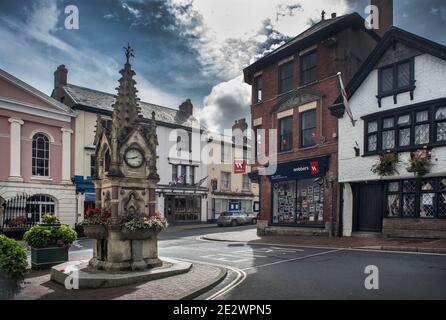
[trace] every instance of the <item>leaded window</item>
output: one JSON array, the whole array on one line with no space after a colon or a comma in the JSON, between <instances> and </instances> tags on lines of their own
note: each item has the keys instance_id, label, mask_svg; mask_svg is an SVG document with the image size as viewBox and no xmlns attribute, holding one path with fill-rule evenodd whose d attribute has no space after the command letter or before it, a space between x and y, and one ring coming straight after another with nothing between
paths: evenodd
<instances>
[{"instance_id":1,"label":"leaded window","mask_svg":"<svg viewBox=\"0 0 446 320\"><path fill-rule=\"evenodd\" d=\"M41 133L38 133L33 136L32 143L32 176L40 176L47 177L49 176L50 144L49 140L47 136Z\"/></svg>"},{"instance_id":2,"label":"leaded window","mask_svg":"<svg viewBox=\"0 0 446 320\"><path fill-rule=\"evenodd\" d=\"M446 140L446 107L438 107L435 113L436 133L436 141L439 142L445 142Z\"/></svg>"},{"instance_id":3,"label":"leaded window","mask_svg":"<svg viewBox=\"0 0 446 320\"><path fill-rule=\"evenodd\" d=\"M364 143L366 155L376 154L387 151L404 152L416 150L425 147L435 147L441 145L446 145L446 107L442 101L442 105L439 106L433 103L426 107L426 103L417 106L405 107L387 111L364 117L365 121Z\"/></svg>"},{"instance_id":4,"label":"leaded window","mask_svg":"<svg viewBox=\"0 0 446 320\"><path fill-rule=\"evenodd\" d=\"M392 65L384 67L379 70L379 96L383 97L400 93L412 90L414 90L414 60L410 59L405 61L396 63Z\"/></svg>"},{"instance_id":5,"label":"leaded window","mask_svg":"<svg viewBox=\"0 0 446 320\"><path fill-rule=\"evenodd\" d=\"M387 183L387 189L385 204L387 217L392 218L396 217L429 219L440 218L446 218L446 177L436 178L414 180L407 180L391 182Z\"/></svg>"}]
</instances>

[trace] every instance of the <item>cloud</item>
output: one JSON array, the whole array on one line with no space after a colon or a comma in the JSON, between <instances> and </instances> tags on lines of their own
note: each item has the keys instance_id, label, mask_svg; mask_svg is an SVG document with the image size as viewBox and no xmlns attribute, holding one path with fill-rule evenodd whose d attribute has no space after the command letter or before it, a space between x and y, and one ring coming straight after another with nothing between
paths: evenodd
<instances>
[{"instance_id":1,"label":"cloud","mask_svg":"<svg viewBox=\"0 0 446 320\"><path fill-rule=\"evenodd\" d=\"M196 112L197 118L205 123L206 127L211 131L216 132L223 132L224 129L231 129L234 120L246 118L249 123L250 115L251 87L244 83L242 75L235 78L225 82L223 82L213 87L209 95L204 98L203 103L204 107Z\"/></svg>"}]
</instances>

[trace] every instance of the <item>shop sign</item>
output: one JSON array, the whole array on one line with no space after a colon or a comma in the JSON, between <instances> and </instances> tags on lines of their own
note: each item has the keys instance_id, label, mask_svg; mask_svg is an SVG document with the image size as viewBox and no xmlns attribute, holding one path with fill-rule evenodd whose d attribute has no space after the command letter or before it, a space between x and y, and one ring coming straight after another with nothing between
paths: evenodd
<instances>
[{"instance_id":1,"label":"shop sign","mask_svg":"<svg viewBox=\"0 0 446 320\"><path fill-rule=\"evenodd\" d=\"M292 180L307 179L316 178L325 176L326 172L328 169L329 160L329 156L324 156L324 157L302 160L286 163L278 164L277 169L275 174L270 176L271 181L275 182L282 181Z\"/></svg>"},{"instance_id":2,"label":"shop sign","mask_svg":"<svg viewBox=\"0 0 446 320\"><path fill-rule=\"evenodd\" d=\"M246 161L244 160L234 160L234 174L245 174L246 172Z\"/></svg>"}]
</instances>

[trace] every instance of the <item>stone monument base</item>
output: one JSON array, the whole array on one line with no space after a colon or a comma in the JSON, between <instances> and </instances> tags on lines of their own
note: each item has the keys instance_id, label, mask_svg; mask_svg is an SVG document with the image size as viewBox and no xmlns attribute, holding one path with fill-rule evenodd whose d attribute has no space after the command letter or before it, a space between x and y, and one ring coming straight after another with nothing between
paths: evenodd
<instances>
[{"instance_id":1,"label":"stone monument base","mask_svg":"<svg viewBox=\"0 0 446 320\"><path fill-rule=\"evenodd\" d=\"M71 261L54 266L51 270L51 280L63 285L68 289L83 289L106 288L115 287L150 281L173 276L180 274L186 273L192 268L192 263L179 261L168 258L163 258L160 266L151 269L139 271L121 271L112 273L99 270L89 266L89 260Z\"/></svg>"}]
</instances>

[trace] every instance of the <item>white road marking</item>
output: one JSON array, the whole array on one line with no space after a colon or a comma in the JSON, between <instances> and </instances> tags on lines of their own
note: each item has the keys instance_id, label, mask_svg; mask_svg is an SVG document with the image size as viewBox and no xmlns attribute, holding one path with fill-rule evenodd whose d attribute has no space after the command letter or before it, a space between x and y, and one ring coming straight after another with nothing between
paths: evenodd
<instances>
[{"instance_id":1,"label":"white road marking","mask_svg":"<svg viewBox=\"0 0 446 320\"><path fill-rule=\"evenodd\" d=\"M200 256L200 258L202 258L220 261L235 263L246 262L251 260L248 258L242 258L239 256L227 254L216 254L214 255ZM237 259L229 259L226 257L239 258Z\"/></svg>"},{"instance_id":2,"label":"white road marking","mask_svg":"<svg viewBox=\"0 0 446 320\"><path fill-rule=\"evenodd\" d=\"M334 250L318 253L290 259L278 261L261 265L254 266L242 269L243 271L265 267L279 264L291 262L300 260L307 259L313 257L324 255L336 252L343 251L343 249L337 249L335 250Z\"/></svg>"},{"instance_id":3,"label":"white road marking","mask_svg":"<svg viewBox=\"0 0 446 320\"><path fill-rule=\"evenodd\" d=\"M225 294L242 283L246 278L247 277L246 273L242 270L231 266L218 264L219 265L215 264L212 263L194 260L182 258L174 258L172 259L176 259L194 263L209 265L226 268L231 270L237 274L237 277L227 285L209 297L208 297L204 300L214 300L221 296Z\"/></svg>"}]
</instances>

